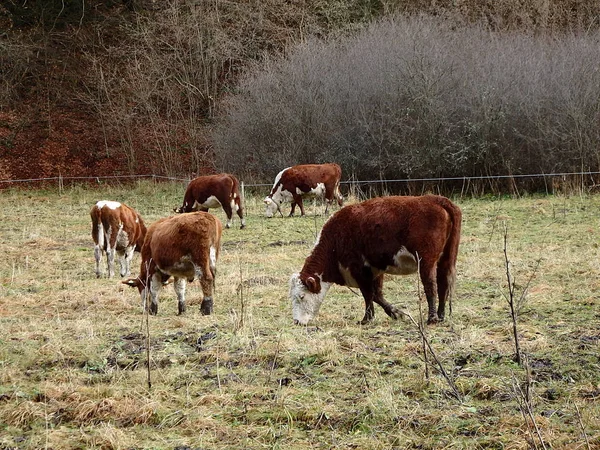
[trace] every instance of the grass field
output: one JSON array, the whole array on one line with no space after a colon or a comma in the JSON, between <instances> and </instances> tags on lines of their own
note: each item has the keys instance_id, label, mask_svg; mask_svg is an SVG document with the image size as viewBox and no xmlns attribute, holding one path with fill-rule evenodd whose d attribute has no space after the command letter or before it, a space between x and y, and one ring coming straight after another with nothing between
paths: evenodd
<instances>
[{"instance_id":1,"label":"grass field","mask_svg":"<svg viewBox=\"0 0 600 450\"><path fill-rule=\"evenodd\" d=\"M408 321L391 321L378 306L373 325L357 325L364 312L364 300L345 287L332 287L315 322L307 327L293 326L287 294L288 276L300 269L324 220L319 205L305 218L263 218L262 196L247 196L247 228L224 230L213 316L199 315L200 288L195 282L188 287L188 312L179 317L172 287L162 291L158 316L149 318L151 388L148 384L145 319L137 291L121 284L119 279L95 278L89 209L98 199L120 200L137 209L148 224L168 214L181 200L185 186L144 182L133 186L67 187L60 193L56 190L4 190L0 194L0 449L309 449L455 449L600 448L600 196L553 196L519 198L453 199L463 210L463 229L453 313L443 324L425 328L431 346L461 395L458 400L436 366L426 380L419 331ZM515 363L504 252L505 225L508 256L518 298L526 290L518 321L518 331L527 369ZM384 287L387 299L418 317L417 277L389 277ZM521 390L529 392L531 414L523 414ZM138 274L140 258L136 253L132 273ZM223 211L214 212L224 222Z\"/></svg>"}]
</instances>

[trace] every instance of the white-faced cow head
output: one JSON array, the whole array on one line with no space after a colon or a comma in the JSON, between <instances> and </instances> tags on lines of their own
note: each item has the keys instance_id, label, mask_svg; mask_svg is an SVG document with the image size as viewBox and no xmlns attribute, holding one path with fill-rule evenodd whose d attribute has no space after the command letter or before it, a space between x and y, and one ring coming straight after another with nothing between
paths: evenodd
<instances>
[{"instance_id":1,"label":"white-faced cow head","mask_svg":"<svg viewBox=\"0 0 600 450\"><path fill-rule=\"evenodd\" d=\"M319 276L307 278L307 285L302 281L298 272L291 276L289 283L289 295L292 305L292 313L295 324L305 325L316 317L326 294L332 283L322 282Z\"/></svg>"},{"instance_id":2,"label":"white-faced cow head","mask_svg":"<svg viewBox=\"0 0 600 450\"><path fill-rule=\"evenodd\" d=\"M270 219L277 211L283 216L281 211L280 206L283 200L282 196L278 196L278 199L275 199L268 195L264 200L266 207L265 212L265 216Z\"/></svg>"}]
</instances>

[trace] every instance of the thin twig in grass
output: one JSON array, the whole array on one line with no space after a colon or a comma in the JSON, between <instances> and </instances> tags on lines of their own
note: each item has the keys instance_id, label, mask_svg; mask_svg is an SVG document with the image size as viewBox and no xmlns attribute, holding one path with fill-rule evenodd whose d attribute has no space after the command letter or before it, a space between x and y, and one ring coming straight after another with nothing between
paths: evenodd
<instances>
[{"instance_id":1,"label":"thin twig in grass","mask_svg":"<svg viewBox=\"0 0 600 450\"><path fill-rule=\"evenodd\" d=\"M281 332L278 337L275 355L272 362L267 379L267 383L265 384L269 385L270 383L271 377L275 367L279 353L280 344L281 336Z\"/></svg>"},{"instance_id":2,"label":"thin twig in grass","mask_svg":"<svg viewBox=\"0 0 600 450\"><path fill-rule=\"evenodd\" d=\"M423 356L425 364L425 378L429 383L429 363L427 353L427 349L425 329L424 325L422 309L422 298L420 286L420 265L421 259L416 252L417 266L417 274L416 279L417 289L417 293L419 312L419 328L422 339L422 346Z\"/></svg>"},{"instance_id":3,"label":"thin twig in grass","mask_svg":"<svg viewBox=\"0 0 600 450\"><path fill-rule=\"evenodd\" d=\"M239 270L240 281L239 286L239 292L241 309L240 310L240 319L235 321L234 334L242 328L243 328L244 324L245 305L243 289L244 289L243 282L243 275L241 259L238 258Z\"/></svg>"},{"instance_id":4,"label":"thin twig in grass","mask_svg":"<svg viewBox=\"0 0 600 450\"><path fill-rule=\"evenodd\" d=\"M516 394L520 409L525 421L531 436L531 442L536 450L538 447L535 440L536 435L543 449L546 450L547 448L542 437L541 432L535 419L532 406L528 398L528 394L524 392L515 375L513 373L513 390ZM532 381L528 378L527 382L528 384ZM525 390L530 391L530 386ZM535 435L532 432L535 431Z\"/></svg>"},{"instance_id":5,"label":"thin twig in grass","mask_svg":"<svg viewBox=\"0 0 600 450\"><path fill-rule=\"evenodd\" d=\"M522 367L523 363L517 326L518 320L518 316L525 303L529 287L540 265L541 259L538 259L531 275L521 293L520 297L516 300L516 290L515 283L510 270L510 262L507 249L508 245L508 227L505 221L504 224L504 246L503 250L504 254L506 274L508 286L508 297L503 293L509 305L512 323L512 328L516 354L515 357L517 363Z\"/></svg>"},{"instance_id":6,"label":"thin twig in grass","mask_svg":"<svg viewBox=\"0 0 600 450\"><path fill-rule=\"evenodd\" d=\"M149 313L148 297L149 293L149 268L151 261L150 259L146 264L146 279L142 282L146 284L144 284L142 300L142 310L143 314L142 319L142 325L142 330L145 322L145 328L146 358L147 380L148 389L150 390L152 386L151 376L150 343Z\"/></svg>"},{"instance_id":7,"label":"thin twig in grass","mask_svg":"<svg viewBox=\"0 0 600 450\"><path fill-rule=\"evenodd\" d=\"M522 365L520 345L517 328L517 309L515 305L515 287L510 270L510 262L508 258L507 248L508 232L508 227L505 221L504 224L504 248L505 266L508 285L508 295L507 299L510 309L512 321L513 333L516 355L516 361L520 366Z\"/></svg>"},{"instance_id":8,"label":"thin twig in grass","mask_svg":"<svg viewBox=\"0 0 600 450\"><path fill-rule=\"evenodd\" d=\"M441 362L434 351L427 337L424 332L419 325L411 315L410 313L404 311L404 313L418 330L429 352L433 358L437 365L439 370L442 375L446 380L452 391L456 399L458 399L461 403L463 400L462 396L460 393L454 382L450 377L444 368L443 364Z\"/></svg>"},{"instance_id":9,"label":"thin twig in grass","mask_svg":"<svg viewBox=\"0 0 600 450\"><path fill-rule=\"evenodd\" d=\"M579 408L576 402L574 405L576 410L578 422L585 440L587 449L591 450L591 448L589 440L584 426Z\"/></svg>"},{"instance_id":10,"label":"thin twig in grass","mask_svg":"<svg viewBox=\"0 0 600 450\"><path fill-rule=\"evenodd\" d=\"M219 347L217 344L216 349L216 374L219 392L219 394L222 394L222 390L220 377L219 368Z\"/></svg>"}]
</instances>

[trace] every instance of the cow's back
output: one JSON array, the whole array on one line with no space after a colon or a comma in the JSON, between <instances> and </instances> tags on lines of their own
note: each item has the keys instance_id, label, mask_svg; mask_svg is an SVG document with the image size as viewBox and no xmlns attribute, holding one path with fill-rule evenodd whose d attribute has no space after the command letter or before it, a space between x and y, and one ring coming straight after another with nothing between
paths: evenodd
<instances>
[{"instance_id":1,"label":"cow's back","mask_svg":"<svg viewBox=\"0 0 600 450\"><path fill-rule=\"evenodd\" d=\"M376 198L357 204L346 206L334 214L325 224L322 230L320 239L330 240L339 261L343 263L347 260L353 260L359 252L372 265L382 268L390 264L390 259L402 246L412 253L419 251L418 253L438 251L443 248L451 230L451 216L435 196L409 197L391 196Z\"/></svg>"}]
</instances>

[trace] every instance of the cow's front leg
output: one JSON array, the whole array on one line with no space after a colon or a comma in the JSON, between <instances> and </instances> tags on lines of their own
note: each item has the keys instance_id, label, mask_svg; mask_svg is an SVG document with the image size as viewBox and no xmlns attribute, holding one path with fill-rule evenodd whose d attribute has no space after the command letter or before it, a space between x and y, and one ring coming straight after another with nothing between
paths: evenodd
<instances>
[{"instance_id":1,"label":"cow's front leg","mask_svg":"<svg viewBox=\"0 0 600 450\"><path fill-rule=\"evenodd\" d=\"M178 313L179 315L183 314L186 310L185 295L186 286L186 282L185 278L178 278L176 277L174 281L174 289L176 293L178 301Z\"/></svg>"},{"instance_id":2,"label":"cow's front leg","mask_svg":"<svg viewBox=\"0 0 600 450\"><path fill-rule=\"evenodd\" d=\"M399 319L400 317L404 315L398 308L392 305L384 299L383 294L383 275L380 275L374 278L373 284L374 288L373 297L373 301L381 306L389 317L395 320Z\"/></svg>"},{"instance_id":3,"label":"cow's front leg","mask_svg":"<svg viewBox=\"0 0 600 450\"><path fill-rule=\"evenodd\" d=\"M108 277L113 279L114 275L114 264L116 249L112 248L109 245L106 250L107 261L108 269Z\"/></svg>"},{"instance_id":4,"label":"cow's front leg","mask_svg":"<svg viewBox=\"0 0 600 450\"><path fill-rule=\"evenodd\" d=\"M375 281L372 276L370 269L366 268L360 273L353 273L353 277L357 282L365 302L365 313L363 319L359 323L362 325L368 324L374 320L375 314L373 301L374 293L376 288ZM364 273L366 269L369 273Z\"/></svg>"},{"instance_id":5,"label":"cow's front leg","mask_svg":"<svg viewBox=\"0 0 600 450\"><path fill-rule=\"evenodd\" d=\"M291 210L288 216L289 217L293 217L295 212L296 203L295 200L292 200L291 205Z\"/></svg>"},{"instance_id":6,"label":"cow's front leg","mask_svg":"<svg viewBox=\"0 0 600 450\"><path fill-rule=\"evenodd\" d=\"M158 311L158 301L159 293L162 288L163 284L162 283L162 279L161 275L156 271L152 276L150 280L150 298L149 313L153 315L157 315ZM144 289L143 293L146 291Z\"/></svg>"},{"instance_id":7,"label":"cow's front leg","mask_svg":"<svg viewBox=\"0 0 600 450\"><path fill-rule=\"evenodd\" d=\"M121 268L120 273L121 277L130 276L130 268L131 262L133 258L135 247L135 245L133 246L126 247L123 255L121 259Z\"/></svg>"}]
</instances>

